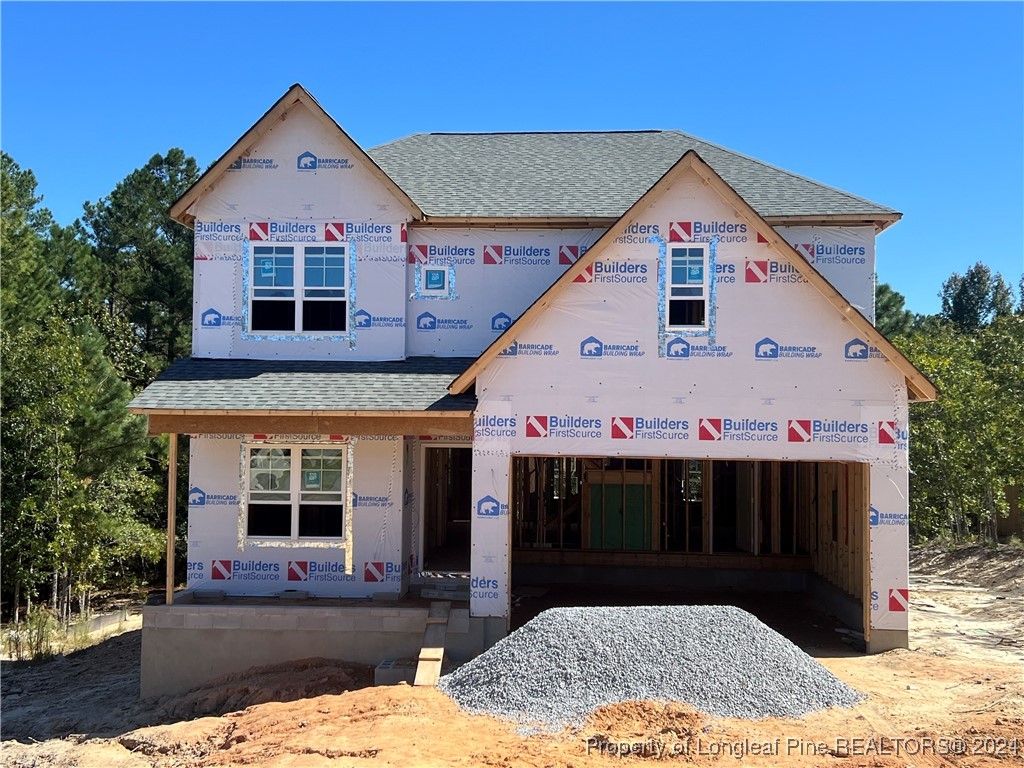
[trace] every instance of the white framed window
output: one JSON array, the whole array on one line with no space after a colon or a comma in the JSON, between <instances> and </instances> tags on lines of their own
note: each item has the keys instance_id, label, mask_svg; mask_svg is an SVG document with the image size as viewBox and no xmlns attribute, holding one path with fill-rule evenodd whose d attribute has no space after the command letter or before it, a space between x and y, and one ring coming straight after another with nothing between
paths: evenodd
<instances>
[{"instance_id":1,"label":"white framed window","mask_svg":"<svg viewBox=\"0 0 1024 768\"><path fill-rule=\"evenodd\" d=\"M346 446L252 445L246 449L246 535L251 538L292 540L309 539L342 540L345 534L346 478Z\"/></svg>"},{"instance_id":2,"label":"white framed window","mask_svg":"<svg viewBox=\"0 0 1024 768\"><path fill-rule=\"evenodd\" d=\"M250 292L250 331L255 332L309 333L342 333L347 332L349 272L347 262L347 246L336 243L268 243L252 245Z\"/></svg>"},{"instance_id":3,"label":"white framed window","mask_svg":"<svg viewBox=\"0 0 1024 768\"><path fill-rule=\"evenodd\" d=\"M448 269L444 267L424 266L422 270L422 282L421 295L426 296L430 296L447 297L449 293L448 276Z\"/></svg>"},{"instance_id":4,"label":"white framed window","mask_svg":"<svg viewBox=\"0 0 1024 768\"><path fill-rule=\"evenodd\" d=\"M708 284L708 263L709 249L707 244L689 243L684 245L672 246L668 249L668 284L666 328L671 330L707 328Z\"/></svg>"}]
</instances>

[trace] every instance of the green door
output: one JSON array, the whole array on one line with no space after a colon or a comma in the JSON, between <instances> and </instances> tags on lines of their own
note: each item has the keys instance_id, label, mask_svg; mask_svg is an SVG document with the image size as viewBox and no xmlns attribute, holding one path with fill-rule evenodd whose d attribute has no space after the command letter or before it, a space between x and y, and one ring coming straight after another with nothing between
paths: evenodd
<instances>
[{"instance_id":1,"label":"green door","mask_svg":"<svg viewBox=\"0 0 1024 768\"><path fill-rule=\"evenodd\" d=\"M589 483L590 548L610 550L652 550L652 498L651 487L648 482L631 482L630 472L602 472L604 482Z\"/></svg>"}]
</instances>

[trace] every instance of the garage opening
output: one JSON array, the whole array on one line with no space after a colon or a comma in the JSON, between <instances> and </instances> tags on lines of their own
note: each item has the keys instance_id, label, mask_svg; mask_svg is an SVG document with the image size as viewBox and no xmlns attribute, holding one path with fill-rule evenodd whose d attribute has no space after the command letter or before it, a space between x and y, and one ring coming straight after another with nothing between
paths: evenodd
<instances>
[{"instance_id":1,"label":"garage opening","mask_svg":"<svg viewBox=\"0 0 1024 768\"><path fill-rule=\"evenodd\" d=\"M807 593L851 627L862 629L869 570L868 546L869 466L859 463L598 457L514 456L511 469L512 559L513 588L583 584L632 589L645 587L761 593L765 590Z\"/></svg>"}]
</instances>

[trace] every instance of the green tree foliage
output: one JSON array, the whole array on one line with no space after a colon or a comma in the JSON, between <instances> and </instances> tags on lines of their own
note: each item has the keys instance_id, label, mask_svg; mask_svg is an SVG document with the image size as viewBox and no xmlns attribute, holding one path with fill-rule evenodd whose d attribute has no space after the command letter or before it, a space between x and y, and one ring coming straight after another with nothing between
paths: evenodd
<instances>
[{"instance_id":1,"label":"green tree foliage","mask_svg":"<svg viewBox=\"0 0 1024 768\"><path fill-rule=\"evenodd\" d=\"M125 319L138 331L141 347L152 368L160 369L178 357L187 356L190 348L192 301L192 233L169 217L168 211L173 202L195 182L199 175L197 163L180 149L173 148L164 155L157 154L119 183L111 194L95 203L85 203L85 233L94 247L99 267L99 287L111 315Z\"/></svg>"},{"instance_id":2,"label":"green tree foliage","mask_svg":"<svg viewBox=\"0 0 1024 768\"><path fill-rule=\"evenodd\" d=\"M962 275L955 273L944 283L940 295L942 302L941 318L951 322L958 330L969 333L987 325L993 318L1006 316L1013 313L1013 291L998 272L994 276L990 269L979 261Z\"/></svg>"},{"instance_id":3,"label":"green tree foliage","mask_svg":"<svg viewBox=\"0 0 1024 768\"><path fill-rule=\"evenodd\" d=\"M73 597L84 598L92 588L141 574L162 552L162 536L146 518L156 489L146 452L151 445L142 419L128 414L125 407L132 394L132 384L145 378L136 331L126 322L109 313L107 302L96 285L97 263L91 246L76 235L74 228L57 227L35 193L36 179L4 153L0 177L3 194L0 249L3 271L0 349L3 365L0 459L4 470L0 479L0 574L4 595L16 606L48 591L54 606L67 619Z\"/></svg>"},{"instance_id":4,"label":"green tree foliage","mask_svg":"<svg viewBox=\"0 0 1024 768\"><path fill-rule=\"evenodd\" d=\"M877 283L875 293L875 303L876 327L888 337L905 334L909 332L914 322L914 317L912 313L905 309L905 297L900 293L893 290L888 283Z\"/></svg>"},{"instance_id":5,"label":"green tree foliage","mask_svg":"<svg viewBox=\"0 0 1024 768\"><path fill-rule=\"evenodd\" d=\"M910 407L911 517L912 534L922 539L944 534L957 537L994 535L995 518L1006 509L1004 486L1024 484L1024 376L1024 316L1012 315L997 317L988 325L965 334L951 322L939 322L921 326L896 342L912 362L935 382L941 395L937 402L918 404Z\"/></svg>"}]
</instances>

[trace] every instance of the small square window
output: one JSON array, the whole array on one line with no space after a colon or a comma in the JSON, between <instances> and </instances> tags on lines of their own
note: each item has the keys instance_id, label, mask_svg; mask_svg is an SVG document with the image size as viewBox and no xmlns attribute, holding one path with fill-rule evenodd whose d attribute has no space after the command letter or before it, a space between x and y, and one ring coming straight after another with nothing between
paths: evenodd
<instances>
[{"instance_id":1,"label":"small square window","mask_svg":"<svg viewBox=\"0 0 1024 768\"><path fill-rule=\"evenodd\" d=\"M447 287L447 274L445 269L430 268L424 271L424 280L425 290L430 291L446 291Z\"/></svg>"}]
</instances>

